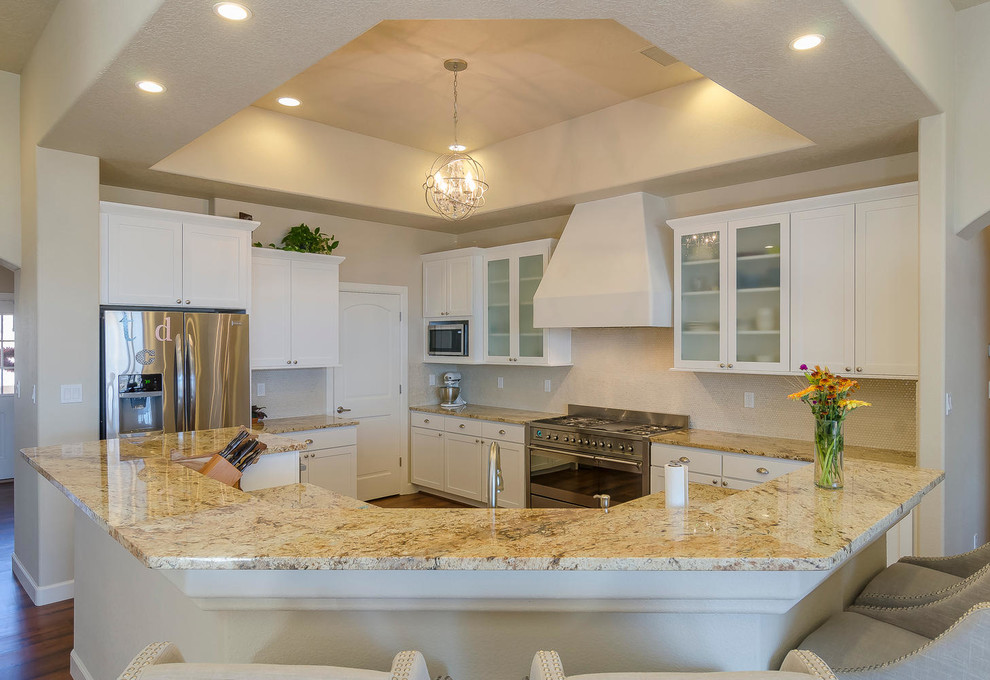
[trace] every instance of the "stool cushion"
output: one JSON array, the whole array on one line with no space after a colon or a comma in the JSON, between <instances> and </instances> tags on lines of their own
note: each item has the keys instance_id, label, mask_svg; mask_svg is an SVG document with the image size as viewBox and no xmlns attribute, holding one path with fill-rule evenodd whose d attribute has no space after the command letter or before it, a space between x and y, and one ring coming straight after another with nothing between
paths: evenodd
<instances>
[{"instance_id":1,"label":"stool cushion","mask_svg":"<svg viewBox=\"0 0 990 680\"><path fill-rule=\"evenodd\" d=\"M186 663L152 665L145 667L137 677L137 680L389 680L391 673L368 670L328 666L266 664Z\"/></svg>"},{"instance_id":2,"label":"stool cushion","mask_svg":"<svg viewBox=\"0 0 990 680\"><path fill-rule=\"evenodd\" d=\"M931 602L939 598L943 590L959 583L964 579L957 576L925 567L905 562L897 562L882 571L869 583L856 600L856 605L865 605L886 607L897 606L911 606Z\"/></svg>"},{"instance_id":3,"label":"stool cushion","mask_svg":"<svg viewBox=\"0 0 990 680\"><path fill-rule=\"evenodd\" d=\"M930 639L864 615L848 612L840 612L829 619L800 643L796 648L813 651L838 675L840 669L849 669L880 664L897 659L918 649L928 643Z\"/></svg>"},{"instance_id":4,"label":"stool cushion","mask_svg":"<svg viewBox=\"0 0 990 680\"><path fill-rule=\"evenodd\" d=\"M765 671L705 672L653 672L605 673L567 676L565 680L809 680L814 677L802 672Z\"/></svg>"}]
</instances>

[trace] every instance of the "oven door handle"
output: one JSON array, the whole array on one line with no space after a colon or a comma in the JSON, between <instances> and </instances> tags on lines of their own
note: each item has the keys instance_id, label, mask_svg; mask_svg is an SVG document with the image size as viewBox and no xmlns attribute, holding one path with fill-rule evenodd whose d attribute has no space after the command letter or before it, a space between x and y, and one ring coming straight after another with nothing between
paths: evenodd
<instances>
[{"instance_id":1,"label":"oven door handle","mask_svg":"<svg viewBox=\"0 0 990 680\"><path fill-rule=\"evenodd\" d=\"M570 456L592 460L599 460L600 457L585 454L559 450L543 448L530 445L529 447L531 451L536 451L553 454L568 456Z\"/></svg>"}]
</instances>

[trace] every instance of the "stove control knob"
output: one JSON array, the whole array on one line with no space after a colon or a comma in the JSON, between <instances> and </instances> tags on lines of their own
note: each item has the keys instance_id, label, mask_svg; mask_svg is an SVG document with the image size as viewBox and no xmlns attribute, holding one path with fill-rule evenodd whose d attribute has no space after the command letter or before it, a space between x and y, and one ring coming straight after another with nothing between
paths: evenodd
<instances>
[{"instance_id":1,"label":"stove control knob","mask_svg":"<svg viewBox=\"0 0 990 680\"><path fill-rule=\"evenodd\" d=\"M549 434L547 434L546 437L547 440L551 439L551 435Z\"/></svg>"},{"instance_id":2,"label":"stove control knob","mask_svg":"<svg viewBox=\"0 0 990 680\"><path fill-rule=\"evenodd\" d=\"M564 442L569 442L570 440L570 438L569 437L565 435L563 439Z\"/></svg>"},{"instance_id":3,"label":"stove control knob","mask_svg":"<svg viewBox=\"0 0 990 680\"><path fill-rule=\"evenodd\" d=\"M591 442L587 439L586 438L583 442L584 445L589 445Z\"/></svg>"},{"instance_id":4,"label":"stove control knob","mask_svg":"<svg viewBox=\"0 0 990 680\"><path fill-rule=\"evenodd\" d=\"M613 448L613 444L611 442L607 443L607 449L611 449Z\"/></svg>"},{"instance_id":5,"label":"stove control knob","mask_svg":"<svg viewBox=\"0 0 990 680\"><path fill-rule=\"evenodd\" d=\"M597 447L598 446L598 442L593 440L591 443L591 444L593 447Z\"/></svg>"},{"instance_id":6,"label":"stove control knob","mask_svg":"<svg viewBox=\"0 0 990 680\"><path fill-rule=\"evenodd\" d=\"M553 438L555 441L559 440L559 439L558 435L554 435Z\"/></svg>"},{"instance_id":7,"label":"stove control knob","mask_svg":"<svg viewBox=\"0 0 990 680\"><path fill-rule=\"evenodd\" d=\"M622 451L626 450L625 449L625 445L621 444L619 446L619 450Z\"/></svg>"}]
</instances>

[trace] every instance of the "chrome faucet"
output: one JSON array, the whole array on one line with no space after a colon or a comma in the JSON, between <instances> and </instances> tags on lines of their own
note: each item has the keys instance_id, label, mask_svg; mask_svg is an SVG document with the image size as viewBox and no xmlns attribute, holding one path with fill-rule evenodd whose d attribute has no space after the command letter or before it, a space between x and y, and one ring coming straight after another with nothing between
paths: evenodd
<instances>
[{"instance_id":1,"label":"chrome faucet","mask_svg":"<svg viewBox=\"0 0 990 680\"><path fill-rule=\"evenodd\" d=\"M500 448L498 442L493 440L491 444L489 455L488 503L488 508L493 508L497 507L497 494L504 490L500 462Z\"/></svg>"}]
</instances>

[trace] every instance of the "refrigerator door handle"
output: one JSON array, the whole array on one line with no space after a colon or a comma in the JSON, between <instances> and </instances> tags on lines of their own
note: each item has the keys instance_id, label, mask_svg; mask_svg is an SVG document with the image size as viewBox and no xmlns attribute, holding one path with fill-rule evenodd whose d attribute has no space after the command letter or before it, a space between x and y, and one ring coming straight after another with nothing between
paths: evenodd
<instances>
[{"instance_id":1,"label":"refrigerator door handle","mask_svg":"<svg viewBox=\"0 0 990 680\"><path fill-rule=\"evenodd\" d=\"M196 335L193 331L194 324L187 314L184 319L182 336L185 342L184 364L186 373L184 382L185 386L186 404L185 409L186 429L193 430L197 428L196 422L197 398L196 392L198 388L197 371L195 356L197 349Z\"/></svg>"},{"instance_id":2,"label":"refrigerator door handle","mask_svg":"<svg viewBox=\"0 0 990 680\"><path fill-rule=\"evenodd\" d=\"M180 332L176 334L174 341L175 345L174 357L173 386L175 397L174 415L175 421L175 432L186 432L186 384L184 334Z\"/></svg>"}]
</instances>

